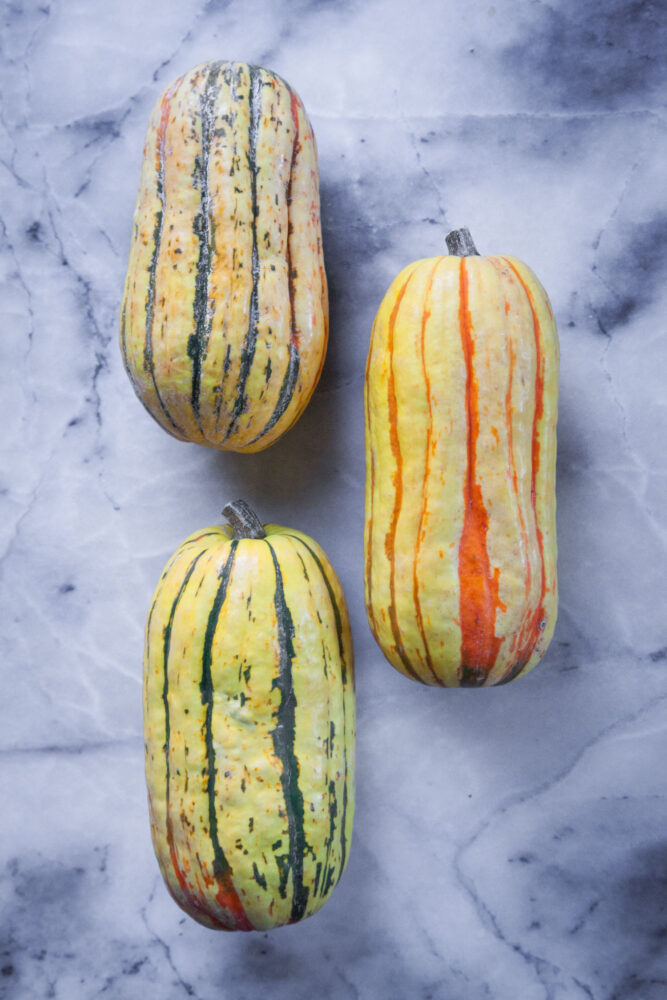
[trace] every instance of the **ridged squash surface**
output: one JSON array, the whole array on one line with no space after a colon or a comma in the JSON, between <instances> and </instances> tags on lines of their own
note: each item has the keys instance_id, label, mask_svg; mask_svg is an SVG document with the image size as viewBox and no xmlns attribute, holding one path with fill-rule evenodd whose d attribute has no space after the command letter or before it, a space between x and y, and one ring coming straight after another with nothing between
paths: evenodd
<instances>
[{"instance_id":1,"label":"ridged squash surface","mask_svg":"<svg viewBox=\"0 0 667 1000\"><path fill-rule=\"evenodd\" d=\"M555 493L556 431L559 351L555 325L547 295L532 271L514 257L449 256L414 261L397 276L382 302L373 327L366 374L366 603L370 627L387 658L401 673L427 684L474 687L507 682L530 670L544 654L553 634L557 612Z\"/></svg>"},{"instance_id":2,"label":"ridged squash surface","mask_svg":"<svg viewBox=\"0 0 667 1000\"><path fill-rule=\"evenodd\" d=\"M120 343L125 366L138 397L162 427L177 438L226 450L253 452L267 447L292 426L304 410L320 375L328 337L328 301L321 240L317 155L314 135L301 100L285 81L267 69L235 62L209 62L200 66L171 83L155 106L148 126L121 315Z\"/></svg>"},{"instance_id":3,"label":"ridged squash surface","mask_svg":"<svg viewBox=\"0 0 667 1000\"><path fill-rule=\"evenodd\" d=\"M196 920L212 928L231 930L269 929L307 917L322 907L337 883L347 862L352 828L355 714L352 644L344 596L333 568L318 543L297 531L266 524L266 539L234 539L230 528L214 526L190 536L171 558L158 584L147 621L144 676L144 708L146 767L153 844L166 885L177 903Z\"/></svg>"}]
</instances>

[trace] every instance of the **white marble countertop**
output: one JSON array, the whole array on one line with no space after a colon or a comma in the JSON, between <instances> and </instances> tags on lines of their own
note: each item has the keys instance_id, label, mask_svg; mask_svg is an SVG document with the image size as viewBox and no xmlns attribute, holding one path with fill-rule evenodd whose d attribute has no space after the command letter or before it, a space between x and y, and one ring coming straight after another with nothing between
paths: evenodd
<instances>
[{"instance_id":1,"label":"white marble countertop","mask_svg":"<svg viewBox=\"0 0 667 1000\"><path fill-rule=\"evenodd\" d=\"M326 997L400 1000L658 1000L667 998L667 627L665 577L667 442L664 389L667 366L665 40L656 4L455 0L312 2L216 0L81 2L7 4L3 16L0 140L2 312L2 724L0 728L0 994L9 997L236 1000ZM363 370L372 317L391 278L412 259L443 252L446 231L468 224L482 253L512 253L533 267L551 296L562 340L558 494L560 618L547 658L525 679L500 689L444 691L412 684L389 667L370 635L363 606ZM223 503L238 495L250 500L264 519L298 527L318 538L338 570L350 605L356 651L358 706L357 814L349 867L328 905L310 921L269 934L216 934L193 923L168 899L151 849L144 784L141 721L142 634L150 595L166 558L189 532L217 520ZM273 448L254 456L223 454L172 440L143 412L125 376L117 345L118 314L146 121L153 102L173 77L208 58L241 59L274 68L297 88L310 114L319 144L325 252L332 301L330 350L320 386L300 423Z\"/></svg>"}]
</instances>

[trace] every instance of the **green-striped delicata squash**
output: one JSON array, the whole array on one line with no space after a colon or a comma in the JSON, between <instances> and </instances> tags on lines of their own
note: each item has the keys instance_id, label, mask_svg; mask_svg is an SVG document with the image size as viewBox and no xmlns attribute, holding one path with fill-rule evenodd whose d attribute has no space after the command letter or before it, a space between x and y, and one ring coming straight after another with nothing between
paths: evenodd
<instances>
[{"instance_id":1,"label":"green-striped delicata squash","mask_svg":"<svg viewBox=\"0 0 667 1000\"><path fill-rule=\"evenodd\" d=\"M317 911L328 898L346 866L352 829L355 716L353 653L346 604L339 581L324 552L312 539L296 530L260 523L244 502L237 500L224 509L232 526L213 526L189 536L169 561L158 583L147 622L144 673L144 714L147 781L153 844L165 882L176 902L196 920L212 928L228 930L264 930L301 920Z\"/></svg>"},{"instance_id":2,"label":"green-striped delicata squash","mask_svg":"<svg viewBox=\"0 0 667 1000\"><path fill-rule=\"evenodd\" d=\"M320 376L328 335L328 301L321 240L317 155L314 135L302 103L287 83L269 70L237 62L209 62L173 81L156 104L148 127L122 307L120 340L125 366L138 397L161 426L177 438L236 452L258 452L277 440L301 415Z\"/></svg>"}]
</instances>

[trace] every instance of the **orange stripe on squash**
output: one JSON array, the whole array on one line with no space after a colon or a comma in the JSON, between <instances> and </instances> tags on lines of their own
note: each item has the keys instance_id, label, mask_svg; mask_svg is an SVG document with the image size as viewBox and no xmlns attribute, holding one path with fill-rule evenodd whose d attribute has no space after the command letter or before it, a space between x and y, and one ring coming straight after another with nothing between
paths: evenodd
<instances>
[{"instance_id":1,"label":"orange stripe on squash","mask_svg":"<svg viewBox=\"0 0 667 1000\"><path fill-rule=\"evenodd\" d=\"M532 317L535 347L536 383L531 452L531 500L540 559L540 594L538 604L519 633L518 648L515 665L507 672L504 679L509 680L523 669L532 656L546 626L544 603L546 588L546 580L543 538L536 507L536 484L540 461L539 426L544 414L544 376L540 326L531 292L515 266L510 261L506 262L518 280L526 296Z\"/></svg>"},{"instance_id":2,"label":"orange stripe on squash","mask_svg":"<svg viewBox=\"0 0 667 1000\"><path fill-rule=\"evenodd\" d=\"M428 279L425 295L424 309L422 317L420 342L422 367L426 393L428 416L425 450L424 472L422 490L422 498L413 570L413 596L418 627L425 651L426 664L436 683L441 683L433 664L424 625L419 594L419 582L418 577L419 559L428 506L427 488L431 469L431 455L433 424L433 411L432 407L429 372L426 362L425 341L426 325L431 315L430 296L436 271L439 263L437 261Z\"/></svg>"},{"instance_id":3,"label":"orange stripe on squash","mask_svg":"<svg viewBox=\"0 0 667 1000\"><path fill-rule=\"evenodd\" d=\"M466 258L462 258L460 264L460 289L459 320L466 372L467 470L464 480L464 521L459 550L459 560L461 651L460 677L462 686L477 686L484 683L486 676L495 664L502 639L495 634L496 615L501 603L499 599L499 567L491 569L487 546L489 523L480 483L477 478L478 446L480 423L478 385L474 366L475 352L469 304Z\"/></svg>"},{"instance_id":4,"label":"orange stripe on squash","mask_svg":"<svg viewBox=\"0 0 667 1000\"><path fill-rule=\"evenodd\" d=\"M417 261L405 268L389 288L374 322L368 357L365 394L367 463L365 555L367 613L373 634L391 665L410 678L447 686L476 686L504 683L532 669L544 653L553 633L557 610L555 508L555 459L559 345L547 295L531 271L514 259L479 257L467 232L459 231L450 245L451 255Z\"/></svg>"},{"instance_id":5,"label":"orange stripe on squash","mask_svg":"<svg viewBox=\"0 0 667 1000\"><path fill-rule=\"evenodd\" d=\"M419 680L418 674L407 656L401 636L396 610L395 573L395 538L402 502L403 491L402 486L402 457L398 435L398 412L395 388L395 381L393 361L393 353L394 331L398 312L410 279L411 275L402 286L397 296L395 305L389 321L388 331L387 354L389 369L389 376L387 389L389 420L390 442L396 468L394 479L395 498L390 526L385 538L385 551L390 567L390 601L388 611L396 651L409 674Z\"/></svg>"}]
</instances>

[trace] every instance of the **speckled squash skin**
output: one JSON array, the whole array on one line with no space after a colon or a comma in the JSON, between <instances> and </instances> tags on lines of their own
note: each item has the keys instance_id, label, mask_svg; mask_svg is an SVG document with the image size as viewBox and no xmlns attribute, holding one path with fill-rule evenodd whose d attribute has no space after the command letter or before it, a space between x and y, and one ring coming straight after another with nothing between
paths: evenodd
<instances>
[{"instance_id":1,"label":"speckled squash skin","mask_svg":"<svg viewBox=\"0 0 667 1000\"><path fill-rule=\"evenodd\" d=\"M556 329L547 295L534 274L517 259L497 256L481 257L451 254L413 262L398 275L382 302L373 327L366 374L366 478L365 575L367 613L372 632L391 664L409 677L427 684L476 687L507 682L529 671L543 655L553 635L557 612L555 494L556 431L559 351Z\"/></svg>"},{"instance_id":2,"label":"speckled squash skin","mask_svg":"<svg viewBox=\"0 0 667 1000\"><path fill-rule=\"evenodd\" d=\"M169 561L158 584L147 621L144 674L144 714L147 781L153 844L170 895L191 917L208 927L225 930L265 930L301 920L317 911L329 897L346 865L352 831L355 717L353 654L346 604L338 579L322 549L310 537L291 529L265 524L266 538L234 538L230 526L213 526L189 536Z\"/></svg>"},{"instance_id":3,"label":"speckled squash skin","mask_svg":"<svg viewBox=\"0 0 667 1000\"><path fill-rule=\"evenodd\" d=\"M321 240L317 155L314 135L301 100L285 81L267 69L236 62L210 62L199 66L173 82L157 102L148 126L121 315L120 344L125 366L138 397L162 427L179 439L239 452L258 452L277 440L301 415L318 381L326 350L328 331L328 301Z\"/></svg>"}]
</instances>

